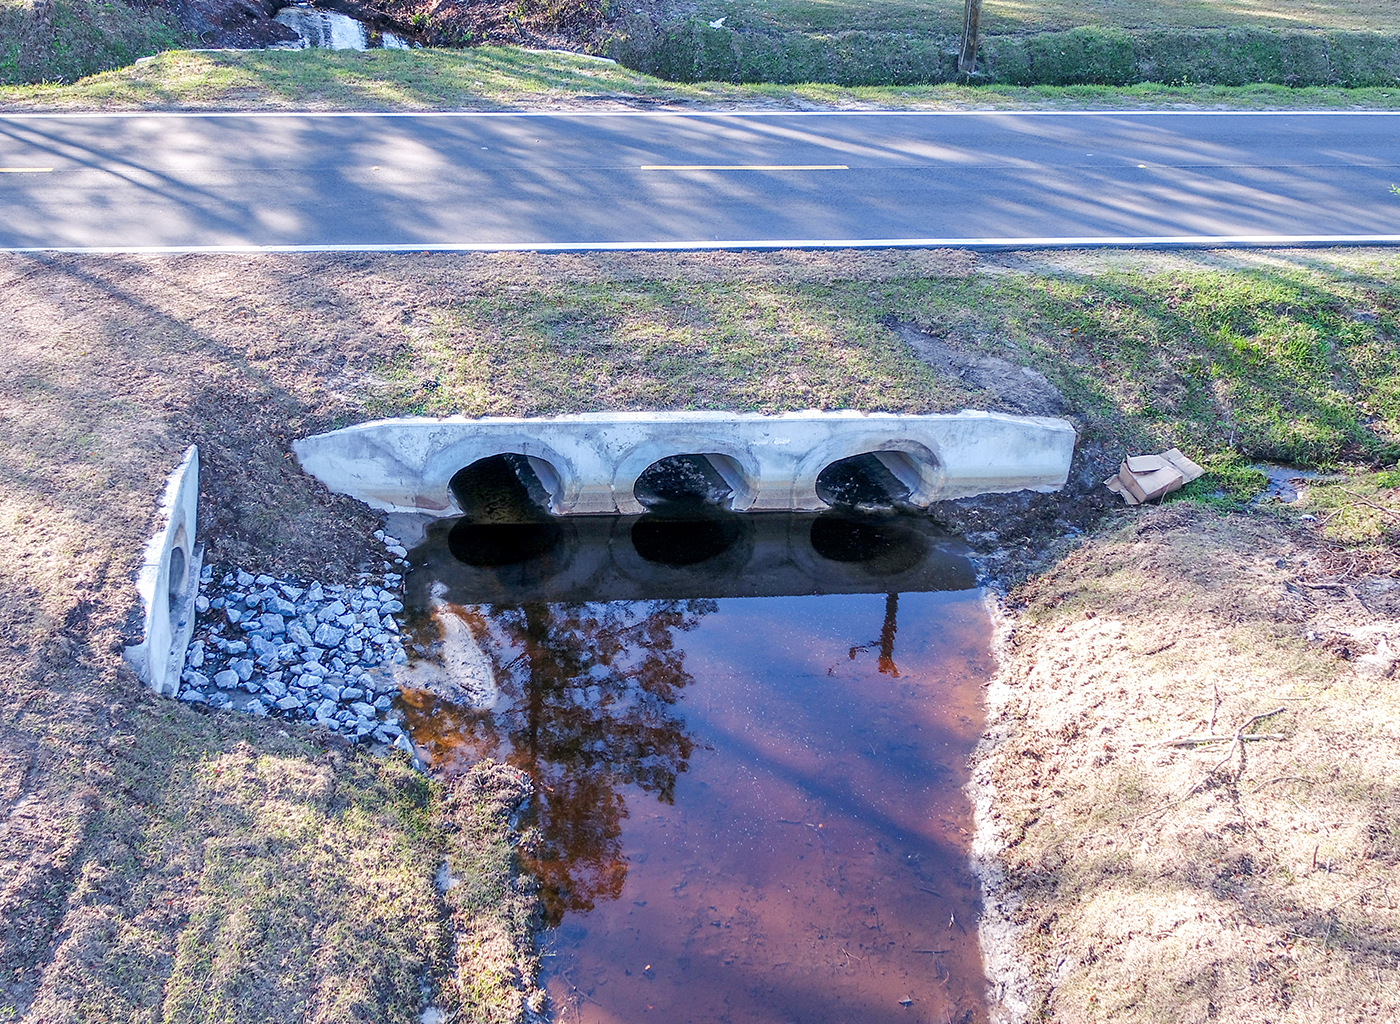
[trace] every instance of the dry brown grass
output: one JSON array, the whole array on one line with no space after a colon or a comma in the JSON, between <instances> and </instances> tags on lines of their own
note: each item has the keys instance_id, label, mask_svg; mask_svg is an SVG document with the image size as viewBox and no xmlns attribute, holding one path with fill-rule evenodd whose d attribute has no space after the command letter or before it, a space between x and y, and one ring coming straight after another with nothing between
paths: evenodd
<instances>
[{"instance_id":1,"label":"dry brown grass","mask_svg":"<svg viewBox=\"0 0 1400 1024\"><path fill-rule=\"evenodd\" d=\"M1400 858L1400 692L1387 642L1400 642L1400 564L1391 550L1341 551L1286 513L1226 517L1181 503L1135 513L1013 597L1025 605L1012 621L993 745L978 770L996 789L987 829L996 836L1005 882L996 899L1018 928L1010 950L1031 975L1031 1013L1055 1021L1378 1021L1400 1017L1400 892L1393 875ZM1226 736L1226 742L1167 746L1172 737ZM1271 738L1231 743L1239 727Z\"/></svg>"}]
</instances>

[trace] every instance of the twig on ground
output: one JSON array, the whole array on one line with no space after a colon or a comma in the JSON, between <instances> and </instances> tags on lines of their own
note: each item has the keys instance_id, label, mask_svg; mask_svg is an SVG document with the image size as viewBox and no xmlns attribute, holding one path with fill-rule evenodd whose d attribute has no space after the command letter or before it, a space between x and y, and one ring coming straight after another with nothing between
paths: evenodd
<instances>
[{"instance_id":1,"label":"twig on ground","mask_svg":"<svg viewBox=\"0 0 1400 1024\"><path fill-rule=\"evenodd\" d=\"M1371 610L1367 604L1361 599L1351 585L1346 585L1343 589L1347 596L1351 598L1358 605L1368 614L1372 614Z\"/></svg>"},{"instance_id":2,"label":"twig on ground","mask_svg":"<svg viewBox=\"0 0 1400 1024\"><path fill-rule=\"evenodd\" d=\"M1266 786L1277 782L1286 781L1291 781L1302 782L1312 784L1314 780L1298 776L1285 776L1277 776L1259 783L1253 787L1253 791L1256 792Z\"/></svg>"},{"instance_id":3,"label":"twig on ground","mask_svg":"<svg viewBox=\"0 0 1400 1024\"><path fill-rule=\"evenodd\" d=\"M1282 713L1287 710L1285 706L1272 711L1255 715L1244 722L1235 730L1232 741L1225 757L1213 767L1183 796L1183 800L1200 791L1211 777L1233 759L1237 749L1240 753L1241 764L1235 775L1237 783L1245 768L1245 730L1260 721Z\"/></svg>"},{"instance_id":4,"label":"twig on ground","mask_svg":"<svg viewBox=\"0 0 1400 1024\"><path fill-rule=\"evenodd\" d=\"M1281 740L1285 738L1284 734L1278 733L1268 734L1249 734L1237 737L1229 734L1222 735L1184 736L1172 737L1161 741L1156 745L1170 747L1189 747L1198 745L1222 742L1248 741Z\"/></svg>"},{"instance_id":5,"label":"twig on ground","mask_svg":"<svg viewBox=\"0 0 1400 1024\"><path fill-rule=\"evenodd\" d=\"M1400 511L1394 510L1378 504L1353 491L1342 486L1341 490L1357 499L1362 504L1393 518L1400 520Z\"/></svg>"}]
</instances>

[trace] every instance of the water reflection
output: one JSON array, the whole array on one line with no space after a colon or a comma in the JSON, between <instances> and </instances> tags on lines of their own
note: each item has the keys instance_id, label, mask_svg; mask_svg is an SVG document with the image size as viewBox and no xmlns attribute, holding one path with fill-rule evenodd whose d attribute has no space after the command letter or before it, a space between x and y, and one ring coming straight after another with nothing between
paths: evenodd
<instances>
[{"instance_id":1,"label":"water reflection","mask_svg":"<svg viewBox=\"0 0 1400 1024\"><path fill-rule=\"evenodd\" d=\"M738 516L713 517L693 520L678 519L660 516L643 516L634 523L631 530L631 541L638 555L646 561L672 567L697 565L714 559L731 549L741 534Z\"/></svg>"},{"instance_id":2,"label":"water reflection","mask_svg":"<svg viewBox=\"0 0 1400 1024\"><path fill-rule=\"evenodd\" d=\"M621 822L628 815L624 792L629 786L666 804L673 802L677 776L686 771L693 748L677 705L681 690L692 682L676 639L716 608L712 600L625 603L543 604L475 609L448 606L442 613L459 615L467 621L492 664L500 694L493 714L442 708L426 694L409 695L408 727L441 768L487 756L506 760L529 773L538 793L528 823L537 829L538 840L528 854L529 868L541 879L549 924L558 924L566 912L588 912L598 900L617 898L626 877L626 861L620 846Z\"/></svg>"},{"instance_id":3,"label":"water reflection","mask_svg":"<svg viewBox=\"0 0 1400 1024\"><path fill-rule=\"evenodd\" d=\"M976 933L977 887L965 861L971 814L963 792L967 759L980 733L979 686L990 674L986 623L966 556L925 517L857 514L708 514L679 519L653 514L640 517L571 517L549 521L557 533L516 535L479 523L442 523L413 554L406 590L415 638L433 658L435 637L468 634L479 664L490 663L492 692L472 701L421 692L405 694L405 727L436 770L451 774L488 755L517 764L536 782L525 865L541 880L552 953L546 975L551 998L568 1019L603 1024L642 1019L836 1022L986 1019Z\"/></svg>"},{"instance_id":4,"label":"water reflection","mask_svg":"<svg viewBox=\"0 0 1400 1024\"><path fill-rule=\"evenodd\" d=\"M888 594L886 600L884 619L879 640L850 647L848 653L849 660L854 661L861 652L874 649L879 651L877 665L879 673L897 678L900 674L894 659L894 647L897 630L898 594Z\"/></svg>"},{"instance_id":5,"label":"water reflection","mask_svg":"<svg viewBox=\"0 0 1400 1024\"><path fill-rule=\"evenodd\" d=\"M408 580L411 599L426 607L428 588L440 582L452 603L467 604L673 599L959 590L974 586L974 575L961 546L925 516L831 511L820 513L736 513L712 511L702 515L674 515L541 517L538 521L517 523L445 519L429 526L426 542L416 552L418 566Z\"/></svg>"}]
</instances>

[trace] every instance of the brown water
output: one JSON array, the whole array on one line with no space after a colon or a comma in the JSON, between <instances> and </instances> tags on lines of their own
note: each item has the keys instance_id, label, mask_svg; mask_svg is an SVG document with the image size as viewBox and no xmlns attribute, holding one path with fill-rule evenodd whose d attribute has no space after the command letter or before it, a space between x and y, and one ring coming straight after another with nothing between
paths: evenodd
<instances>
[{"instance_id":1,"label":"brown water","mask_svg":"<svg viewBox=\"0 0 1400 1024\"><path fill-rule=\"evenodd\" d=\"M406 695L406 727L436 768L456 772L485 754L503 757L531 773L539 793L531 814L540 836L528 865L543 881L551 930L546 937L545 979L558 1020L589 1022L964 1022L985 1020L985 981L976 940L977 889L966 863L970 823L965 764L981 729L980 686L990 675L989 625L977 590L744 597L677 597L673 578L660 599L511 605L465 603L460 581L440 613L463 617L494 667L501 694L490 712L459 707L425 693ZM970 572L948 572L957 555L935 544L924 555L937 579L970 585ZM908 560L894 559L901 582L912 582ZM425 555L419 585L436 573ZM726 593L726 587L695 585L695 592Z\"/></svg>"}]
</instances>

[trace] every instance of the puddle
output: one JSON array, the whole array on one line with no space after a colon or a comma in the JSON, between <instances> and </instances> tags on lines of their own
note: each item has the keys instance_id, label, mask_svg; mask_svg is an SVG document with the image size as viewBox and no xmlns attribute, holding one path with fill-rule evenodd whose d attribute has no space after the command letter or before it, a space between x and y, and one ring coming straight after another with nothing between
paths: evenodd
<instances>
[{"instance_id":1,"label":"puddle","mask_svg":"<svg viewBox=\"0 0 1400 1024\"><path fill-rule=\"evenodd\" d=\"M435 768L453 774L488 754L521 766L537 785L529 820L540 836L526 863L542 881L548 920L545 981L560 1022L985 1021L985 980L976 938L978 891L966 861L971 824L964 767L981 731L981 686L992 673L989 624L963 551L920 517L772 513L671 521L658 516L568 518L541 524L438 523L414 552L406 586L411 638L430 653L415 668L431 677L435 658L453 666L460 692L436 686L404 694L404 726Z\"/></svg>"},{"instance_id":2,"label":"puddle","mask_svg":"<svg viewBox=\"0 0 1400 1024\"><path fill-rule=\"evenodd\" d=\"M1256 499L1256 503L1273 500L1290 504L1296 502L1306 487L1307 482L1319 479L1323 474L1290 466L1262 463L1251 467L1264 473L1267 478L1266 487Z\"/></svg>"},{"instance_id":3,"label":"puddle","mask_svg":"<svg viewBox=\"0 0 1400 1024\"><path fill-rule=\"evenodd\" d=\"M342 13L314 7L308 4L297 4L279 9L274 19L290 28L300 36L300 46L294 43L281 48L319 48L364 50L377 48L396 49L409 49L418 45L410 40L390 32L384 32Z\"/></svg>"}]
</instances>

